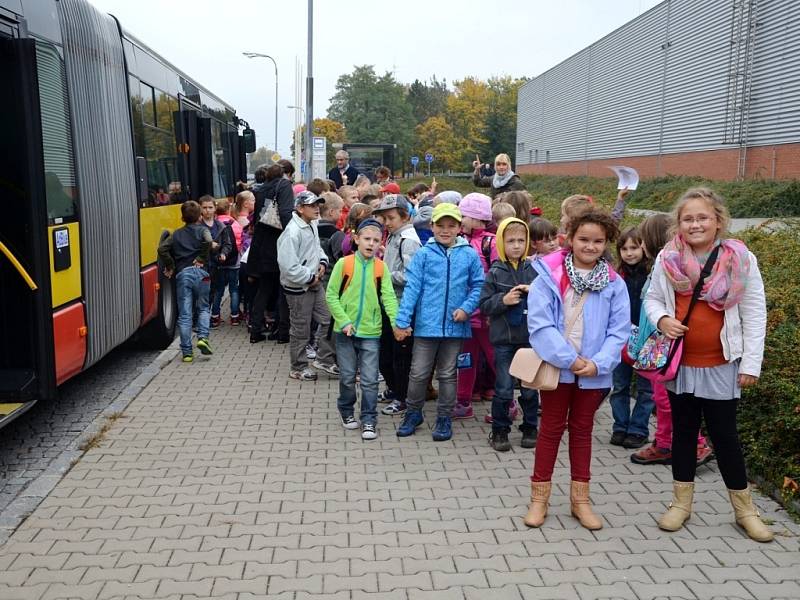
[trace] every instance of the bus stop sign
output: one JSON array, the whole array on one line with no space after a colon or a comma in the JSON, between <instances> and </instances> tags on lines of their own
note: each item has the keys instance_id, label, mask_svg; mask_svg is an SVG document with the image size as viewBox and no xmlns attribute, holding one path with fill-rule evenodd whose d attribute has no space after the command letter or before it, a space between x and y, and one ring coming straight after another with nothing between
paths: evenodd
<instances>
[{"instance_id":1,"label":"bus stop sign","mask_svg":"<svg viewBox=\"0 0 800 600\"><path fill-rule=\"evenodd\" d=\"M425 157L425 161L428 163L432 163L434 159L434 156L430 153L426 153Z\"/></svg>"},{"instance_id":2,"label":"bus stop sign","mask_svg":"<svg viewBox=\"0 0 800 600\"><path fill-rule=\"evenodd\" d=\"M417 156L412 156L410 160L411 164L415 167L418 165L419 161L419 157Z\"/></svg>"}]
</instances>

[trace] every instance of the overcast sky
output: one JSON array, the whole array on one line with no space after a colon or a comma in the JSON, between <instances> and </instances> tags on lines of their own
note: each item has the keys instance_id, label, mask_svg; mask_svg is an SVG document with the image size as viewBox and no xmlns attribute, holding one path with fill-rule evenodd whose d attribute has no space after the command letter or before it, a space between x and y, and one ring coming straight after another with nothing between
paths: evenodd
<instances>
[{"instance_id":1,"label":"overcast sky","mask_svg":"<svg viewBox=\"0 0 800 600\"><path fill-rule=\"evenodd\" d=\"M324 117L338 77L353 70L354 65L373 64L378 74L391 70L398 81L409 83L435 76L450 83L470 75L484 80L494 75L536 76L659 3L659 0L509 0L499 3L470 0L444 0L420 2L404 2L377 0L317 0L314 4L314 117ZM295 64L298 59L306 70L307 0L90 0L98 9L115 15L127 30L227 102L257 131L258 145L274 146L275 85L274 68L268 59L245 59L243 50L273 55L277 63L279 83L278 122L278 152L288 157L294 120L295 88Z\"/></svg>"}]
</instances>

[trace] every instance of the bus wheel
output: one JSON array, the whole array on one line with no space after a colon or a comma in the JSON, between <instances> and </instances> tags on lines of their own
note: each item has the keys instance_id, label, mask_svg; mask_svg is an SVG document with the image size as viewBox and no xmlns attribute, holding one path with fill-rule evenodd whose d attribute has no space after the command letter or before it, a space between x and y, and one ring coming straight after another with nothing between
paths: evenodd
<instances>
[{"instance_id":1,"label":"bus wheel","mask_svg":"<svg viewBox=\"0 0 800 600\"><path fill-rule=\"evenodd\" d=\"M137 336L137 340L140 345L153 349L164 349L174 340L176 330L177 312L176 290L174 278L168 278L163 275L161 267L159 267L159 284L158 313L156 317L142 328Z\"/></svg>"}]
</instances>

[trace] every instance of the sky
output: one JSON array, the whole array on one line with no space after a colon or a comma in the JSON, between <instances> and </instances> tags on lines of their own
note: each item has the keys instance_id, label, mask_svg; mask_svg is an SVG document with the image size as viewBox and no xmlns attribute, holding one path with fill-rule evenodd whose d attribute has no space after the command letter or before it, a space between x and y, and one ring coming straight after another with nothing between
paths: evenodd
<instances>
[{"instance_id":1,"label":"sky","mask_svg":"<svg viewBox=\"0 0 800 600\"><path fill-rule=\"evenodd\" d=\"M476 0L438 0L419 3L378 0L317 0L314 4L313 66L315 118L325 117L338 77L353 71L355 65L373 64L378 75L391 71L399 82L427 81L433 76L451 83L469 76L487 80L490 76L535 77L659 3L661 0L509 0L497 5ZM296 111L288 105L305 106L305 96L296 97L296 63L300 62L306 77L308 0L108 0L90 0L99 10L115 15L128 31L228 103L256 130L258 146L273 148L275 133L275 77L273 63L267 59L248 59L241 54L246 51L272 55L278 66L278 153L288 157Z\"/></svg>"}]
</instances>

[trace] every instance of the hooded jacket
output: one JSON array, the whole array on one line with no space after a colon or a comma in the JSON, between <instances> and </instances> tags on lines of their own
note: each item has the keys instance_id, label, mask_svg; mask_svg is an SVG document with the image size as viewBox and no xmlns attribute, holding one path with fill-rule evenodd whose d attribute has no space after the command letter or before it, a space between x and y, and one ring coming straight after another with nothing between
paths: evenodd
<instances>
[{"instance_id":1,"label":"hooded jacket","mask_svg":"<svg viewBox=\"0 0 800 600\"><path fill-rule=\"evenodd\" d=\"M529 345L527 323L527 314L528 294L522 294L520 303L513 306L505 305L502 298L517 285L530 285L537 275L532 263L526 258L530 240L528 228L524 221L516 218L509 218L502 222L497 230L496 243L498 258L491 266L485 280L480 297L480 312L489 319L490 341L493 346L502 345ZM518 223L526 229L526 248L522 258L517 261L508 260L505 253L503 237L506 229L512 223Z\"/></svg>"},{"instance_id":2,"label":"hooded jacket","mask_svg":"<svg viewBox=\"0 0 800 600\"><path fill-rule=\"evenodd\" d=\"M308 290L309 285L314 279L320 263L328 267L328 258L320 244L315 222L307 223L295 212L290 223L286 226L278 239L277 246L277 261L280 267L280 283L286 293L291 294L301 294Z\"/></svg>"},{"instance_id":3,"label":"hooded jacket","mask_svg":"<svg viewBox=\"0 0 800 600\"><path fill-rule=\"evenodd\" d=\"M389 272L396 296L401 300L406 281L406 269L422 245L414 228L410 223L406 223L388 236L384 256L384 261Z\"/></svg>"},{"instance_id":4,"label":"hooded jacket","mask_svg":"<svg viewBox=\"0 0 800 600\"><path fill-rule=\"evenodd\" d=\"M459 308L469 315L477 309L484 276L479 257L472 247L462 238L458 237L449 248L440 244L433 238L415 254L406 271L406 283L396 322L397 327L402 329L413 326L415 337L458 338L471 338L470 321L458 322L453 321L452 313Z\"/></svg>"},{"instance_id":5,"label":"hooded jacket","mask_svg":"<svg viewBox=\"0 0 800 600\"><path fill-rule=\"evenodd\" d=\"M528 297L528 326L530 343L542 359L561 370L559 381L563 383L573 383L577 379L569 369L579 355L564 336L565 325L563 295L569 282L563 262L570 251L563 249L535 260L534 267L538 275L531 288ZM583 389L599 389L612 387L612 372L621 360L621 350L628 340L631 329L628 293L625 283L609 264L609 283L601 291L590 291L582 309L584 326L580 355L594 362L597 367L597 376L578 378L578 386Z\"/></svg>"}]
</instances>

